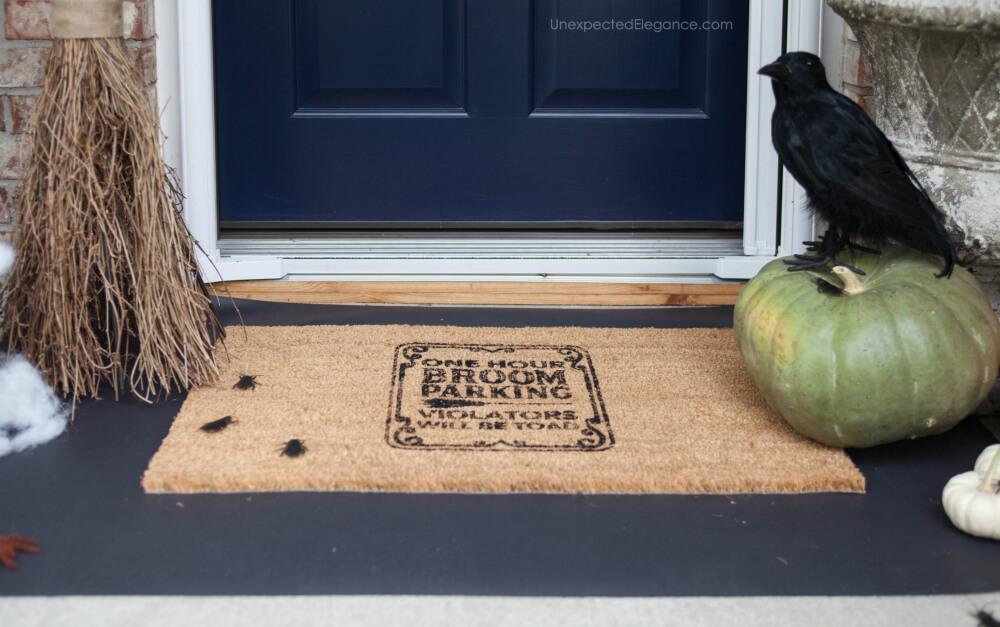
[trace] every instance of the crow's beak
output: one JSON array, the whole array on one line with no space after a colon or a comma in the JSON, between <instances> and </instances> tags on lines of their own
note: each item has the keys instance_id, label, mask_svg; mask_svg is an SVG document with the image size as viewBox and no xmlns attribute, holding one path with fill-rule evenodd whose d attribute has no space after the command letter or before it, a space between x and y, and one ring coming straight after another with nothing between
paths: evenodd
<instances>
[{"instance_id":1,"label":"crow's beak","mask_svg":"<svg viewBox=\"0 0 1000 627\"><path fill-rule=\"evenodd\" d=\"M784 81L790 78L790 73L787 67L779 61L774 62L764 66L758 71L758 74L764 75L778 81Z\"/></svg>"}]
</instances>

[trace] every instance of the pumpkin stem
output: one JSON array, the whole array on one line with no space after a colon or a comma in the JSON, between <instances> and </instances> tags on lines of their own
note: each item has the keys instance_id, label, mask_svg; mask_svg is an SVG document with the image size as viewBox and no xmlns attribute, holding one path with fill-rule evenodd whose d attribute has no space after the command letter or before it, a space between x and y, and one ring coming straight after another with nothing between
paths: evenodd
<instances>
[{"instance_id":1,"label":"pumpkin stem","mask_svg":"<svg viewBox=\"0 0 1000 627\"><path fill-rule=\"evenodd\" d=\"M862 293L866 291L866 287L854 272L847 268L842 266L834 266L832 270L841 280L844 286L843 291L849 295L854 295Z\"/></svg>"},{"instance_id":2,"label":"pumpkin stem","mask_svg":"<svg viewBox=\"0 0 1000 627\"><path fill-rule=\"evenodd\" d=\"M993 476L1000 464L1000 449L998 449L994 455L981 484L978 488L979 491L986 493L997 493L997 489L992 484Z\"/></svg>"}]
</instances>

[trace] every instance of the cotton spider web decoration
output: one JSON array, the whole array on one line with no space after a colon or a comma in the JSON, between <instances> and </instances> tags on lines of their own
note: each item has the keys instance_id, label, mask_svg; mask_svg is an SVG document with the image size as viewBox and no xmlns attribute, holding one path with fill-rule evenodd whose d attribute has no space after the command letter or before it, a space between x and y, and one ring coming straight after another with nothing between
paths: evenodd
<instances>
[{"instance_id":1,"label":"cotton spider web decoration","mask_svg":"<svg viewBox=\"0 0 1000 627\"><path fill-rule=\"evenodd\" d=\"M180 214L181 194L160 153L158 124L124 43L120 0L53 0L51 21L54 40L33 122L26 179L16 198L15 263L5 282L6 300L0 335L10 351L20 351L42 371L54 389L76 401L82 396L96 397L102 384L109 383L148 402L175 388L186 389L214 380L218 372L212 345L223 329L199 274L194 241Z\"/></svg>"}]
</instances>

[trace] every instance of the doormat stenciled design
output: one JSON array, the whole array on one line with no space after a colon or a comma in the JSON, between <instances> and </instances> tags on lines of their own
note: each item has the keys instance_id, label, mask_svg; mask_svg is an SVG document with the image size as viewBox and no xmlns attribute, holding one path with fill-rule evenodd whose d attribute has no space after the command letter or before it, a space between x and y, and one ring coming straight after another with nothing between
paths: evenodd
<instances>
[{"instance_id":1,"label":"doormat stenciled design","mask_svg":"<svg viewBox=\"0 0 1000 627\"><path fill-rule=\"evenodd\" d=\"M230 328L218 383L192 391L142 479L144 490L152 493L318 491L645 493L745 493L864 492L864 478L843 451L802 438L766 405L743 366L731 329L483 328L390 325Z\"/></svg>"},{"instance_id":2,"label":"doormat stenciled design","mask_svg":"<svg viewBox=\"0 0 1000 627\"><path fill-rule=\"evenodd\" d=\"M609 449L614 442L591 359L585 349L573 346L524 346L410 343L397 347L393 381L393 400L385 438L391 447L450 450L517 449L527 451L599 451Z\"/></svg>"}]
</instances>

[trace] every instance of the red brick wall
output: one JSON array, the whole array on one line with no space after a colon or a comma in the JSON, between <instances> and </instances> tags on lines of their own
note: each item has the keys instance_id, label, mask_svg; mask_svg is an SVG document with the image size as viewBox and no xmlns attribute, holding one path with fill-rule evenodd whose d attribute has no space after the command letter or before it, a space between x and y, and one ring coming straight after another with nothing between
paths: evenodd
<instances>
[{"instance_id":1,"label":"red brick wall","mask_svg":"<svg viewBox=\"0 0 1000 627\"><path fill-rule=\"evenodd\" d=\"M27 149L27 135L35 102L40 92L52 37L49 28L50 0L3 0L3 36L0 40L0 240L10 241L16 217L11 206L11 201L23 176ZM151 102L155 102L156 67L155 62L155 32L153 20L153 0L122 0L125 27L123 34L135 60L135 67L150 91Z\"/></svg>"},{"instance_id":2,"label":"red brick wall","mask_svg":"<svg viewBox=\"0 0 1000 627\"><path fill-rule=\"evenodd\" d=\"M842 92L853 99L871 115L872 110L870 106L873 96L872 79L864 60L859 43L850 29L845 24L845 31L843 61L843 77Z\"/></svg>"}]
</instances>

